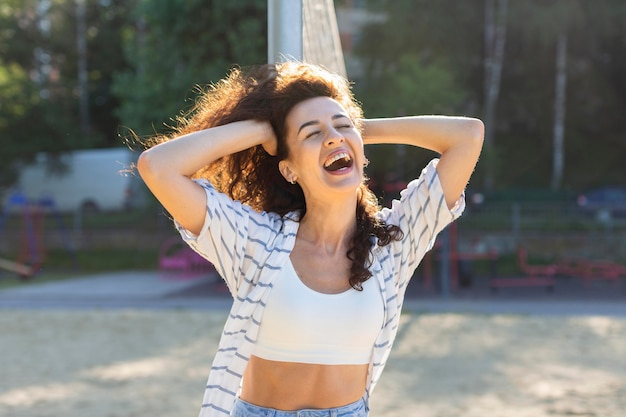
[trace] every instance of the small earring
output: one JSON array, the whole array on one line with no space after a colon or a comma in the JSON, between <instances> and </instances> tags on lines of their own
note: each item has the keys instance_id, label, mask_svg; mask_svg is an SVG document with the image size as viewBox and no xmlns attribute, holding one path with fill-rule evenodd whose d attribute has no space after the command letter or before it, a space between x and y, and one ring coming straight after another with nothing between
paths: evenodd
<instances>
[{"instance_id":1,"label":"small earring","mask_svg":"<svg viewBox=\"0 0 626 417\"><path fill-rule=\"evenodd\" d=\"M289 182L293 185L295 184L295 179L292 177Z\"/></svg>"},{"instance_id":2,"label":"small earring","mask_svg":"<svg viewBox=\"0 0 626 417\"><path fill-rule=\"evenodd\" d=\"M366 158L365 160L364 167L370 166L369 165L370 161Z\"/></svg>"}]
</instances>

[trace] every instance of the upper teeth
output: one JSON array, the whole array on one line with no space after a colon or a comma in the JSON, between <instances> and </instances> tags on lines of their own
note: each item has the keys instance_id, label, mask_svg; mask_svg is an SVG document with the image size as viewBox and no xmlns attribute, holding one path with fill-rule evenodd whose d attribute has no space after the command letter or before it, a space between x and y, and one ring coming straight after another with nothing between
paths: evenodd
<instances>
[{"instance_id":1,"label":"upper teeth","mask_svg":"<svg viewBox=\"0 0 626 417\"><path fill-rule=\"evenodd\" d=\"M340 159L345 159L349 160L350 158L350 156L345 152L341 152L337 154L336 154L325 162L324 167L328 167L335 162Z\"/></svg>"}]
</instances>

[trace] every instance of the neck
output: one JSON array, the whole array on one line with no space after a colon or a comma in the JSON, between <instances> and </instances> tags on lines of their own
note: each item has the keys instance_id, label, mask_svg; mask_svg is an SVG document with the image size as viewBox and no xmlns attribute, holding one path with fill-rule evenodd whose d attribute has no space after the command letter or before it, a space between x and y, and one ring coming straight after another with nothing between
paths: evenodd
<instances>
[{"instance_id":1,"label":"neck","mask_svg":"<svg viewBox=\"0 0 626 417\"><path fill-rule=\"evenodd\" d=\"M340 250L343 254L349 245L356 228L356 207L357 201L355 194L352 198L342 199L339 201L325 201L307 200L307 212L301 221L297 237L315 246L317 246L328 254L335 254Z\"/></svg>"}]
</instances>

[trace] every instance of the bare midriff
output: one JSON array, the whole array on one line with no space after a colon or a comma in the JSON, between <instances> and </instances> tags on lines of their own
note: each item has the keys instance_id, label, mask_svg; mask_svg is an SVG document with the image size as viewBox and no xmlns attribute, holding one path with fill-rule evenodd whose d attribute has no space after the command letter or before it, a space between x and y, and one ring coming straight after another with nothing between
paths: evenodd
<instances>
[{"instance_id":1,"label":"bare midriff","mask_svg":"<svg viewBox=\"0 0 626 417\"><path fill-rule=\"evenodd\" d=\"M368 365L326 365L273 361L251 356L244 375L241 397L243 401L263 407L287 411L305 409L319 409L339 407L353 403L363 397L365 391Z\"/></svg>"}]
</instances>

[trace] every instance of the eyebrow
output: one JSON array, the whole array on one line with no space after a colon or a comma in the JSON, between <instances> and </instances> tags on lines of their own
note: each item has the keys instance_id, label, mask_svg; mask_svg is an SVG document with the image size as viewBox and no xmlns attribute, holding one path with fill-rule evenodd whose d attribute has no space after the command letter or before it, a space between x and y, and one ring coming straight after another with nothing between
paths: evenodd
<instances>
[{"instance_id":1,"label":"eyebrow","mask_svg":"<svg viewBox=\"0 0 626 417\"><path fill-rule=\"evenodd\" d=\"M312 120L302 124L299 128L297 133L298 135L301 131L301 130L309 126L318 124L321 122L318 120ZM331 117L331 120L337 120L335 119L345 118L350 119L347 115L339 113L340 114L336 114Z\"/></svg>"}]
</instances>

